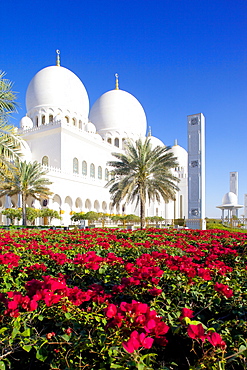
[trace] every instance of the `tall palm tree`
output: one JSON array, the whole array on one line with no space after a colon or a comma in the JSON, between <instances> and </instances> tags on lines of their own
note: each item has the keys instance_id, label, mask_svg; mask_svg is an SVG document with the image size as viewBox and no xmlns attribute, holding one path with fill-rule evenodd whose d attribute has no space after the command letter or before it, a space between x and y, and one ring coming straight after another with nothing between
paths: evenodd
<instances>
[{"instance_id":1,"label":"tall palm tree","mask_svg":"<svg viewBox=\"0 0 247 370\"><path fill-rule=\"evenodd\" d=\"M153 150L149 136L144 140L140 139L135 142L131 141L127 142L125 148L125 154L119 153L111 153L119 161L111 161L107 164L114 168L112 179L106 185L112 195L113 205L119 205L122 200L128 203L136 200L136 206L140 203L141 228L145 228L145 209L147 200L152 201L157 200L159 203L162 197L165 202L175 198L175 191L179 190L177 184L179 180L171 174L171 168L178 166L176 159L171 152L168 152L170 148L157 146Z\"/></svg>"},{"instance_id":2,"label":"tall palm tree","mask_svg":"<svg viewBox=\"0 0 247 370\"><path fill-rule=\"evenodd\" d=\"M16 161L15 166L10 172L0 171L0 196L9 195L7 196L12 196L17 194L21 196L22 210L22 224L27 225L26 206L28 197L32 197L38 200L47 199L52 193L48 187L51 183L48 179L44 177L47 173L47 171L44 171L42 165L36 161L32 163L33 162L20 161Z\"/></svg>"},{"instance_id":3,"label":"tall palm tree","mask_svg":"<svg viewBox=\"0 0 247 370\"><path fill-rule=\"evenodd\" d=\"M9 80L5 78L5 72L0 71L0 166L6 166L9 164L8 160L12 160L20 155L20 138L16 132L16 127L8 124L8 120L11 113L17 111L16 95L13 91L13 83Z\"/></svg>"}]
</instances>

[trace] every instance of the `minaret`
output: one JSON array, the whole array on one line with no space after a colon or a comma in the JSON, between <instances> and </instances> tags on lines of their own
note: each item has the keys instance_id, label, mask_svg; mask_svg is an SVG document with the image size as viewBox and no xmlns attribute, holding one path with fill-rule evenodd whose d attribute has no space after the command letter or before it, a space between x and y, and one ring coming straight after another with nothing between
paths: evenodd
<instances>
[{"instance_id":1,"label":"minaret","mask_svg":"<svg viewBox=\"0 0 247 370\"><path fill-rule=\"evenodd\" d=\"M230 172L230 192L232 192L237 195L237 200L238 198L238 172ZM232 214L233 215L238 217L238 209L233 209Z\"/></svg>"},{"instance_id":2,"label":"minaret","mask_svg":"<svg viewBox=\"0 0 247 370\"><path fill-rule=\"evenodd\" d=\"M191 115L187 117L188 125L188 219L186 222L187 226L192 229L206 229L205 212L205 116L200 112L199 114Z\"/></svg>"},{"instance_id":3,"label":"minaret","mask_svg":"<svg viewBox=\"0 0 247 370\"><path fill-rule=\"evenodd\" d=\"M238 198L238 172L230 172L230 192L232 192L236 194Z\"/></svg>"}]
</instances>

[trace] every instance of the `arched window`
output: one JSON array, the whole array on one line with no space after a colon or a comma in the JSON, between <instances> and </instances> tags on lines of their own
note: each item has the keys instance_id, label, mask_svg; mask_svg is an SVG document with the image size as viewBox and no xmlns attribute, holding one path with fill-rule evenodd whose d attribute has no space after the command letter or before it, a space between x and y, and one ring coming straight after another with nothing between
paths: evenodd
<instances>
[{"instance_id":1,"label":"arched window","mask_svg":"<svg viewBox=\"0 0 247 370\"><path fill-rule=\"evenodd\" d=\"M108 138L107 141L110 145L112 142L111 138Z\"/></svg>"},{"instance_id":2,"label":"arched window","mask_svg":"<svg viewBox=\"0 0 247 370\"><path fill-rule=\"evenodd\" d=\"M92 163L91 162L90 169L90 176L91 178L95 178L95 165Z\"/></svg>"},{"instance_id":3,"label":"arched window","mask_svg":"<svg viewBox=\"0 0 247 370\"><path fill-rule=\"evenodd\" d=\"M45 115L42 115L42 125L46 124L45 123Z\"/></svg>"},{"instance_id":4,"label":"arched window","mask_svg":"<svg viewBox=\"0 0 247 370\"><path fill-rule=\"evenodd\" d=\"M73 161L73 173L74 173L78 174L79 172L79 163L77 158L74 158Z\"/></svg>"},{"instance_id":5,"label":"arched window","mask_svg":"<svg viewBox=\"0 0 247 370\"><path fill-rule=\"evenodd\" d=\"M44 166L48 166L49 165L49 161L48 156L44 156L42 159L42 165Z\"/></svg>"},{"instance_id":6,"label":"arched window","mask_svg":"<svg viewBox=\"0 0 247 370\"><path fill-rule=\"evenodd\" d=\"M98 168L98 179L102 179L102 168L100 165Z\"/></svg>"},{"instance_id":7,"label":"arched window","mask_svg":"<svg viewBox=\"0 0 247 370\"><path fill-rule=\"evenodd\" d=\"M53 115L49 115L49 123L52 123L53 121Z\"/></svg>"},{"instance_id":8,"label":"arched window","mask_svg":"<svg viewBox=\"0 0 247 370\"><path fill-rule=\"evenodd\" d=\"M76 119L74 117L72 120L73 125L76 126Z\"/></svg>"},{"instance_id":9,"label":"arched window","mask_svg":"<svg viewBox=\"0 0 247 370\"><path fill-rule=\"evenodd\" d=\"M83 121L79 120L79 129L83 130L82 129L82 122Z\"/></svg>"},{"instance_id":10,"label":"arched window","mask_svg":"<svg viewBox=\"0 0 247 370\"><path fill-rule=\"evenodd\" d=\"M36 118L36 125L38 128L38 115Z\"/></svg>"},{"instance_id":11,"label":"arched window","mask_svg":"<svg viewBox=\"0 0 247 370\"><path fill-rule=\"evenodd\" d=\"M115 138L114 143L115 146L118 147L119 147L119 139L117 138Z\"/></svg>"},{"instance_id":12,"label":"arched window","mask_svg":"<svg viewBox=\"0 0 247 370\"><path fill-rule=\"evenodd\" d=\"M107 168L105 170L105 181L109 181L109 172Z\"/></svg>"},{"instance_id":13,"label":"arched window","mask_svg":"<svg viewBox=\"0 0 247 370\"><path fill-rule=\"evenodd\" d=\"M69 122L69 117L67 116L65 116L65 119L68 124Z\"/></svg>"},{"instance_id":14,"label":"arched window","mask_svg":"<svg viewBox=\"0 0 247 370\"><path fill-rule=\"evenodd\" d=\"M86 176L87 174L87 163L88 162L84 161L82 163L82 174Z\"/></svg>"}]
</instances>

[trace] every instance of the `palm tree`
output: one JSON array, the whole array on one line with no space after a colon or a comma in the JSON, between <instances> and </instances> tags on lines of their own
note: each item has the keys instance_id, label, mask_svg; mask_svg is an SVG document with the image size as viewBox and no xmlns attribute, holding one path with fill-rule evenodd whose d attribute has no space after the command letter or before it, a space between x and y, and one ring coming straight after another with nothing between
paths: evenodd
<instances>
[{"instance_id":1,"label":"palm tree","mask_svg":"<svg viewBox=\"0 0 247 370\"><path fill-rule=\"evenodd\" d=\"M20 155L20 138L16 132L16 127L8 124L8 120L9 116L12 112L16 112L17 105L15 101L16 99L16 94L12 91L13 83L9 80L5 78L5 72L0 71L0 166L8 166L9 163L8 160L12 160Z\"/></svg>"},{"instance_id":2,"label":"palm tree","mask_svg":"<svg viewBox=\"0 0 247 370\"><path fill-rule=\"evenodd\" d=\"M170 147L162 147L158 146L153 149L149 137L144 140L140 139L135 142L131 141L127 142L125 148L125 154L119 153L111 153L119 161L111 161L107 164L114 168L112 179L106 185L112 195L113 206L119 205L122 200L128 203L136 200L136 207L140 202L140 208L141 228L145 228L145 209L147 200L152 201L157 200L159 203L162 197L165 202L175 198L175 191L180 190L176 184L179 180L171 174L171 168L178 166L176 159L171 152L169 152Z\"/></svg>"},{"instance_id":3,"label":"palm tree","mask_svg":"<svg viewBox=\"0 0 247 370\"><path fill-rule=\"evenodd\" d=\"M52 184L48 179L44 177L47 173L47 171L44 171L41 164L36 161L32 163L24 161L16 161L15 166L12 171L7 173L0 170L0 197L5 195L12 196L18 194L21 196L22 210L22 224L26 226L27 220L26 210L27 198L32 197L38 200L47 199L52 193L49 189L48 185Z\"/></svg>"}]
</instances>

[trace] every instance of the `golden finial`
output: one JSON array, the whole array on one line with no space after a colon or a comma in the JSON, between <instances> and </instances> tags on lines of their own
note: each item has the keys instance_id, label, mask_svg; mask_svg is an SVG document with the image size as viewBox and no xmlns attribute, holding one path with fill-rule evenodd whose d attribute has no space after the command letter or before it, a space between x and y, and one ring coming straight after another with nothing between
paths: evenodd
<instances>
[{"instance_id":1,"label":"golden finial","mask_svg":"<svg viewBox=\"0 0 247 370\"><path fill-rule=\"evenodd\" d=\"M115 90L119 90L119 84L118 77L119 77L117 73L115 75L116 81Z\"/></svg>"},{"instance_id":2,"label":"golden finial","mask_svg":"<svg viewBox=\"0 0 247 370\"><path fill-rule=\"evenodd\" d=\"M56 66L60 66L60 50L57 49L56 52L57 56L56 61Z\"/></svg>"}]
</instances>

